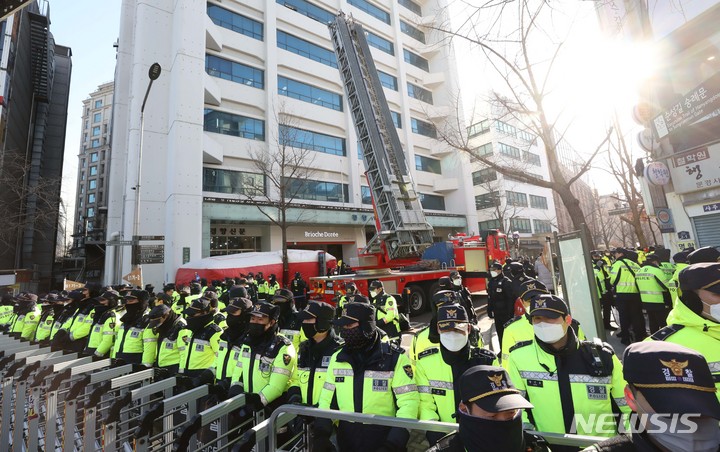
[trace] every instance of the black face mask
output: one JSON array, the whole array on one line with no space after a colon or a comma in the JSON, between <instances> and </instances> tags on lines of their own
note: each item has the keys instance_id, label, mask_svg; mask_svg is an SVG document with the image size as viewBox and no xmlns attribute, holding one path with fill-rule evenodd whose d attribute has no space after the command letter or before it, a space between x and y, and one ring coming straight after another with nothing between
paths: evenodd
<instances>
[{"instance_id":1,"label":"black face mask","mask_svg":"<svg viewBox=\"0 0 720 452\"><path fill-rule=\"evenodd\" d=\"M525 450L522 426L522 416L519 411L513 420L503 421L489 420L470 415L459 410L457 412L457 418L459 426L459 437L465 449L477 452L493 452L497 451L512 452L521 452Z\"/></svg>"},{"instance_id":2,"label":"black face mask","mask_svg":"<svg viewBox=\"0 0 720 452\"><path fill-rule=\"evenodd\" d=\"M209 313L198 316L193 317L189 317L186 319L188 328L195 333L201 331L206 325L212 321L213 317L213 313Z\"/></svg>"},{"instance_id":3,"label":"black face mask","mask_svg":"<svg viewBox=\"0 0 720 452\"><path fill-rule=\"evenodd\" d=\"M145 308L142 303L134 303L132 304L127 304L125 305L125 309L128 315L132 317L135 317L143 312L144 312Z\"/></svg>"},{"instance_id":4,"label":"black face mask","mask_svg":"<svg viewBox=\"0 0 720 452\"><path fill-rule=\"evenodd\" d=\"M225 332L230 339L235 339L247 332L249 321L249 316L246 314L239 315L241 316L228 315L226 320L228 327Z\"/></svg>"},{"instance_id":5,"label":"black face mask","mask_svg":"<svg viewBox=\"0 0 720 452\"><path fill-rule=\"evenodd\" d=\"M100 304L96 304L94 308L94 318L97 319L111 308L111 306L102 305Z\"/></svg>"},{"instance_id":6,"label":"black face mask","mask_svg":"<svg viewBox=\"0 0 720 452\"><path fill-rule=\"evenodd\" d=\"M250 323L248 326L248 334L253 338L260 338L264 336L266 332L265 328L267 328L265 324L254 323Z\"/></svg>"},{"instance_id":7,"label":"black face mask","mask_svg":"<svg viewBox=\"0 0 720 452\"><path fill-rule=\"evenodd\" d=\"M58 316L65 308L66 307L62 304L53 304L52 306L53 314L54 316Z\"/></svg>"},{"instance_id":8,"label":"black face mask","mask_svg":"<svg viewBox=\"0 0 720 452\"><path fill-rule=\"evenodd\" d=\"M360 327L357 327L349 329L341 329L341 337L344 339L345 343L344 347L350 350L357 350L362 348L366 346L370 343L371 337L367 337L363 331Z\"/></svg>"},{"instance_id":9,"label":"black face mask","mask_svg":"<svg viewBox=\"0 0 720 452\"><path fill-rule=\"evenodd\" d=\"M303 332L305 336L309 339L310 339L315 336L318 332L315 324L307 323L303 323L301 326Z\"/></svg>"}]
</instances>

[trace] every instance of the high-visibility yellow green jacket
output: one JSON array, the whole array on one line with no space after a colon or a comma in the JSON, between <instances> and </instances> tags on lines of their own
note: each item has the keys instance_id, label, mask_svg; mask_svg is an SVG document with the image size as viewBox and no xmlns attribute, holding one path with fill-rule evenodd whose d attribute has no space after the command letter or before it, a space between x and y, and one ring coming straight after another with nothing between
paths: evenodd
<instances>
[{"instance_id":1,"label":"high-visibility yellow green jacket","mask_svg":"<svg viewBox=\"0 0 720 452\"><path fill-rule=\"evenodd\" d=\"M191 375L210 368L214 365L219 347L220 337L222 333L222 329L211 319L199 332L195 333L191 330L187 328L180 331L178 340L181 342L180 347L180 372Z\"/></svg>"},{"instance_id":2,"label":"high-visibility yellow green jacket","mask_svg":"<svg viewBox=\"0 0 720 452\"><path fill-rule=\"evenodd\" d=\"M644 307L652 309L664 305L671 309L672 306L672 299L670 291L667 285L666 273L660 267L648 264L643 266L636 275L636 281Z\"/></svg>"},{"instance_id":3,"label":"high-visibility yellow green jacket","mask_svg":"<svg viewBox=\"0 0 720 452\"><path fill-rule=\"evenodd\" d=\"M511 347L520 342L530 341L534 341L534 330L527 315L518 316L506 322L501 346L502 356L502 364L505 368ZM587 340L585 335L578 321L573 318L571 325L577 337L581 340Z\"/></svg>"},{"instance_id":4,"label":"high-visibility yellow green jacket","mask_svg":"<svg viewBox=\"0 0 720 452\"><path fill-rule=\"evenodd\" d=\"M614 289L616 294L635 294L639 293L635 280L635 276L640 269L639 265L631 260L626 258L621 258L614 262L610 270L610 281L611 285Z\"/></svg>"}]
</instances>

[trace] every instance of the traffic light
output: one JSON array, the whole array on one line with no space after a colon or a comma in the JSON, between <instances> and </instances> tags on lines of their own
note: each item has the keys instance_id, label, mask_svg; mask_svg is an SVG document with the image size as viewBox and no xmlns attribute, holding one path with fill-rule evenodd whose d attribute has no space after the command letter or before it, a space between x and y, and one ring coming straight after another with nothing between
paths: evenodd
<instances>
[{"instance_id":1,"label":"traffic light","mask_svg":"<svg viewBox=\"0 0 720 452\"><path fill-rule=\"evenodd\" d=\"M14 13L18 10L27 6L35 0L0 0L0 20L3 20Z\"/></svg>"}]
</instances>

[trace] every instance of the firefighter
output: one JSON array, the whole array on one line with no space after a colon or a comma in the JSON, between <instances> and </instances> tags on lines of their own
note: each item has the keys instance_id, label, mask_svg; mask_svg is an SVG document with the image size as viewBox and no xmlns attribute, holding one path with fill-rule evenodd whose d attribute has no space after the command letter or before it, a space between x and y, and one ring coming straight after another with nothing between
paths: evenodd
<instances>
[{"instance_id":1,"label":"firefighter","mask_svg":"<svg viewBox=\"0 0 720 452\"><path fill-rule=\"evenodd\" d=\"M156 359L157 351L157 336L149 326L148 306L149 302L149 295L146 291L134 289L125 293L123 300L125 310L125 314L119 319L120 323L113 347L113 356L123 362L133 364L140 364L147 367L152 367Z\"/></svg>"},{"instance_id":2,"label":"firefighter","mask_svg":"<svg viewBox=\"0 0 720 452\"><path fill-rule=\"evenodd\" d=\"M98 357L107 357L112 349L119 325L117 309L120 294L112 289L104 292L99 296L94 299L93 320L87 345L84 351L87 354L92 354Z\"/></svg>"},{"instance_id":3,"label":"firefighter","mask_svg":"<svg viewBox=\"0 0 720 452\"><path fill-rule=\"evenodd\" d=\"M419 397L412 367L409 360L399 347L391 343L382 342L377 331L375 308L369 304L351 302L345 305L342 316L333 322L340 330L341 337L345 340L344 346L334 354L329 364L319 403L319 409L335 408L345 412L354 412L417 419L419 407ZM340 421L338 426L337 441L340 450L344 452L402 450L406 447L410 434L406 429ZM318 418L315 422L313 450L321 452L334 449L329 440L332 430L332 421Z\"/></svg>"},{"instance_id":4,"label":"firefighter","mask_svg":"<svg viewBox=\"0 0 720 452\"><path fill-rule=\"evenodd\" d=\"M278 323L279 333L289 339L293 344L297 351L302 340L305 340L301 333L301 325L302 321L299 319L298 314L293 304L293 293L288 289L279 289L270 297L270 301L279 308L279 314Z\"/></svg>"},{"instance_id":5,"label":"firefighter","mask_svg":"<svg viewBox=\"0 0 720 452\"><path fill-rule=\"evenodd\" d=\"M669 280L665 272L660 266L660 260L658 256L653 253L646 255L646 259L644 264L636 275L636 282L639 290L643 308L647 314L651 334L666 326L666 319L669 312L672 308L672 297L668 285Z\"/></svg>"},{"instance_id":6,"label":"firefighter","mask_svg":"<svg viewBox=\"0 0 720 452\"><path fill-rule=\"evenodd\" d=\"M502 344L502 340L505 324L514 317L514 309L515 299L512 292L512 281L502 273L502 265L498 262L494 262L489 269L490 278L487 285L488 300L487 305L487 313L489 318L494 319L495 326L498 338L499 344Z\"/></svg>"},{"instance_id":7,"label":"firefighter","mask_svg":"<svg viewBox=\"0 0 720 452\"><path fill-rule=\"evenodd\" d=\"M610 281L620 319L620 332L621 342L626 345L631 344L631 329L635 341L641 341L647 336L639 291L636 282L636 273L640 270L640 266L633 260L634 252L621 248L615 248L613 251L616 259L610 270Z\"/></svg>"},{"instance_id":8,"label":"firefighter","mask_svg":"<svg viewBox=\"0 0 720 452\"><path fill-rule=\"evenodd\" d=\"M567 306L563 300L556 296L547 294L532 298L529 312L536 340L520 342L511 348L506 368L512 381L535 407L527 412L527 418L539 431L563 434L572 432L574 414L590 415L630 413L624 398L625 381L622 376L622 365L610 346L604 343L580 341L570 326L571 320ZM608 436L607 429L598 429L596 424L590 426L577 423L577 434L584 435ZM556 450L566 450L559 446Z\"/></svg>"},{"instance_id":9,"label":"firefighter","mask_svg":"<svg viewBox=\"0 0 720 452\"><path fill-rule=\"evenodd\" d=\"M334 308L326 302L310 301L305 310L299 312L299 317L302 322L302 330L308 339L300 344L296 369L292 381L292 385L288 392L288 403L302 403L312 406L317 406L322 388L326 378L327 369L334 354L341 346L342 342L332 329L332 322L334 315Z\"/></svg>"},{"instance_id":10,"label":"firefighter","mask_svg":"<svg viewBox=\"0 0 720 452\"><path fill-rule=\"evenodd\" d=\"M300 311L304 310L307 303L307 299L308 285L301 276L300 272L296 272L290 286L293 294L295 307Z\"/></svg>"},{"instance_id":11,"label":"firefighter","mask_svg":"<svg viewBox=\"0 0 720 452\"><path fill-rule=\"evenodd\" d=\"M149 321L148 326L157 336L157 355L154 366L162 370L165 376L169 377L176 375L179 371L181 344L184 344L179 339L180 333L187 325L185 320L168 306L163 303L152 308L148 316Z\"/></svg>"},{"instance_id":12,"label":"firefighter","mask_svg":"<svg viewBox=\"0 0 720 452\"><path fill-rule=\"evenodd\" d=\"M472 328L466 310L461 305L444 305L438 308L437 317L437 330L440 342L439 348L431 349L418 358L415 367L415 375L420 397L420 420L428 420L444 422L456 422L455 416L457 407L460 400L454 384L466 370L475 365L490 365L497 364L495 354L488 350L472 346L469 342L469 335ZM432 447L443 435L436 432L427 432L427 439Z\"/></svg>"},{"instance_id":13,"label":"firefighter","mask_svg":"<svg viewBox=\"0 0 720 452\"><path fill-rule=\"evenodd\" d=\"M377 326L385 332L391 340L400 337L399 316L397 302L393 296L385 293L382 281L376 280L369 284L370 299L377 312Z\"/></svg>"},{"instance_id":14,"label":"firefighter","mask_svg":"<svg viewBox=\"0 0 720 452\"><path fill-rule=\"evenodd\" d=\"M181 330L179 334L180 354L179 372L189 378L194 378L199 376L207 369L213 366L219 347L219 343L222 330L215 322L211 302L212 296L203 296L194 300L186 309L186 316L187 328ZM211 381L194 382L194 386L200 383L213 383Z\"/></svg>"}]
</instances>

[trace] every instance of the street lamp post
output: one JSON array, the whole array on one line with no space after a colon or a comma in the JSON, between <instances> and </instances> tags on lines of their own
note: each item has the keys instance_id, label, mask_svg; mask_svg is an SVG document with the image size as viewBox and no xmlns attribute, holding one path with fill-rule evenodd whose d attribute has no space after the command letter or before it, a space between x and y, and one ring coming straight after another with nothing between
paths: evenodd
<instances>
[{"instance_id":1,"label":"street lamp post","mask_svg":"<svg viewBox=\"0 0 720 452\"><path fill-rule=\"evenodd\" d=\"M134 242L139 232L140 212L140 196L142 161L144 137L144 110L153 82L161 75L161 68L160 64L156 62L151 65L148 72L149 81L145 95L141 106L140 121L140 141L137 164L137 178L135 187L133 189L136 191L135 196L135 206L133 230L133 251L138 244ZM133 267L134 269L139 266L137 253L134 251Z\"/></svg>"}]
</instances>

